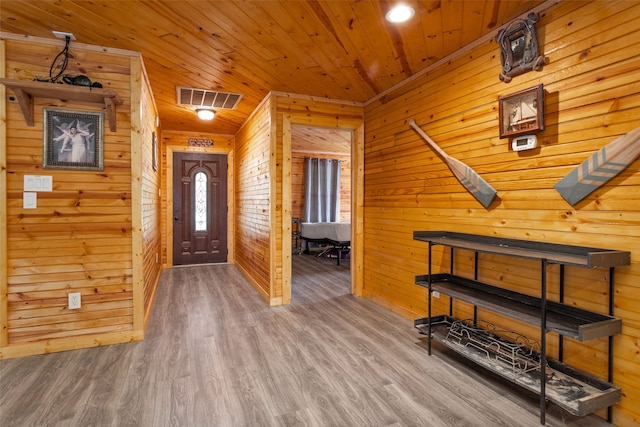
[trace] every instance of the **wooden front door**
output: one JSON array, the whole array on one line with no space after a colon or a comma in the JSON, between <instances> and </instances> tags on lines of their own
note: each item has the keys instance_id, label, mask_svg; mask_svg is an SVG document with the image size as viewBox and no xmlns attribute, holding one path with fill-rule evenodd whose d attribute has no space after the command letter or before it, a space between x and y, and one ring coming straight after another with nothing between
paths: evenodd
<instances>
[{"instance_id":1,"label":"wooden front door","mask_svg":"<svg viewBox=\"0 0 640 427\"><path fill-rule=\"evenodd\" d=\"M227 262L227 155L175 152L173 161L173 265Z\"/></svg>"}]
</instances>

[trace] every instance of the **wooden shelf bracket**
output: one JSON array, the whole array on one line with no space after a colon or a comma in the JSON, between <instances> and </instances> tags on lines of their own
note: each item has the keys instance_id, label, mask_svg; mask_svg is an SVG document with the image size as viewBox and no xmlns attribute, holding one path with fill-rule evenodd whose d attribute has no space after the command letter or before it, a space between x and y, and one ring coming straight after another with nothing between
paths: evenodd
<instances>
[{"instance_id":1,"label":"wooden shelf bracket","mask_svg":"<svg viewBox=\"0 0 640 427\"><path fill-rule=\"evenodd\" d=\"M34 98L38 97L45 98L53 98L65 101L74 101L85 102L104 105L107 119L110 131L115 132L117 127L116 124L116 106L123 104L122 100L116 91L108 89L67 85L16 79L0 78L0 83L13 90L23 113L27 126L34 126Z\"/></svg>"}]
</instances>

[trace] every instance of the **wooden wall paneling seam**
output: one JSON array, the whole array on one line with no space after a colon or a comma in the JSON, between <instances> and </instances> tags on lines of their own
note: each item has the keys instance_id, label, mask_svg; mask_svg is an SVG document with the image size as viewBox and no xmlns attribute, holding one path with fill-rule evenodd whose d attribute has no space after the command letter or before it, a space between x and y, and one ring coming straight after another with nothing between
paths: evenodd
<instances>
[{"instance_id":1,"label":"wooden wall paneling seam","mask_svg":"<svg viewBox=\"0 0 640 427\"><path fill-rule=\"evenodd\" d=\"M133 311L133 330L138 331L144 331L144 272L142 222L142 179L143 169L142 130L142 108L141 103L142 87L142 71L139 59L131 58L131 101L130 105L131 125L131 188L132 200L131 204L132 232L132 255Z\"/></svg>"},{"instance_id":2,"label":"wooden wall paneling seam","mask_svg":"<svg viewBox=\"0 0 640 427\"><path fill-rule=\"evenodd\" d=\"M173 264L173 197L173 155L174 147L166 143L163 146L165 155L164 172L164 184L165 210L164 217L165 225L164 229L165 241L165 261L169 269Z\"/></svg>"},{"instance_id":3,"label":"wooden wall paneling seam","mask_svg":"<svg viewBox=\"0 0 640 427\"><path fill-rule=\"evenodd\" d=\"M0 349L8 345L8 302L7 297L8 283L8 262L7 223L8 219L7 214L7 148L6 140L7 134L6 124L7 120L6 87L0 84L0 140L5 141L5 143L0 144ZM0 77L5 77L5 40L0 37Z\"/></svg>"},{"instance_id":4,"label":"wooden wall paneling seam","mask_svg":"<svg viewBox=\"0 0 640 427\"><path fill-rule=\"evenodd\" d=\"M277 295L281 293L282 289L281 284L276 283L277 270L282 267L282 258L281 254L277 252L277 243L282 237L282 230L277 221L277 217L279 216L277 198L278 192L278 179L277 172L278 168L277 125L277 105L273 97L269 104L268 123L269 155L269 215L268 222L270 226L269 239L270 265L269 263L269 304L273 306L282 304L282 297Z\"/></svg>"},{"instance_id":5,"label":"wooden wall paneling seam","mask_svg":"<svg viewBox=\"0 0 640 427\"><path fill-rule=\"evenodd\" d=\"M227 262L230 264L235 264L235 229L236 225L235 220L236 216L235 214L236 210L235 201L235 148L232 148L227 151L227 165L228 169L227 176L227 196L228 216L227 214L228 222L227 238L228 248L228 257ZM232 146L235 147L235 142Z\"/></svg>"},{"instance_id":6,"label":"wooden wall paneling seam","mask_svg":"<svg viewBox=\"0 0 640 427\"><path fill-rule=\"evenodd\" d=\"M364 282L364 252L365 248L364 241L364 177L365 153L364 149L365 141L365 135L364 114L363 117L363 122L353 130L352 135L351 166L351 217L352 239L352 250L350 255L351 269L351 291L356 296L363 296Z\"/></svg>"},{"instance_id":7,"label":"wooden wall paneling seam","mask_svg":"<svg viewBox=\"0 0 640 427\"><path fill-rule=\"evenodd\" d=\"M282 304L289 304L291 300L292 250L292 218L292 181L291 173L292 169L291 138L292 134L290 121L282 113L278 113L278 119L281 123L282 131L282 165L281 169L282 177L282 274Z\"/></svg>"}]
</instances>

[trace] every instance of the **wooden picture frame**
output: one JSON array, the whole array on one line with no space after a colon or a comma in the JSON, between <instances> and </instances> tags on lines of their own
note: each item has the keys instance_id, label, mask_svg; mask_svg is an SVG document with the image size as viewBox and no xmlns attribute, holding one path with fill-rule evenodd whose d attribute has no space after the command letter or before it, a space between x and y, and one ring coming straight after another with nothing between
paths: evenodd
<instances>
[{"instance_id":1,"label":"wooden picture frame","mask_svg":"<svg viewBox=\"0 0 640 427\"><path fill-rule=\"evenodd\" d=\"M44 136L43 169L85 170L102 171L104 167L103 137L104 133L104 112L89 112L44 108Z\"/></svg>"},{"instance_id":2,"label":"wooden picture frame","mask_svg":"<svg viewBox=\"0 0 640 427\"><path fill-rule=\"evenodd\" d=\"M544 89L542 84L508 95L499 97L499 126L500 138L507 138L519 135L532 134L544 130Z\"/></svg>"}]
</instances>

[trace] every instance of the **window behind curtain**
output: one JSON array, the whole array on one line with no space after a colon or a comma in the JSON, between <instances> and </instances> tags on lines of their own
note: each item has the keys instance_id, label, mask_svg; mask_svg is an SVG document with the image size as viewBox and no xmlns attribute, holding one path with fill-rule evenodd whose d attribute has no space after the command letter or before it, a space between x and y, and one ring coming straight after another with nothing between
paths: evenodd
<instances>
[{"instance_id":1,"label":"window behind curtain","mask_svg":"<svg viewBox=\"0 0 640 427\"><path fill-rule=\"evenodd\" d=\"M305 168L304 175L305 185L304 222L339 222L340 198L340 161L331 159L305 158Z\"/></svg>"}]
</instances>

